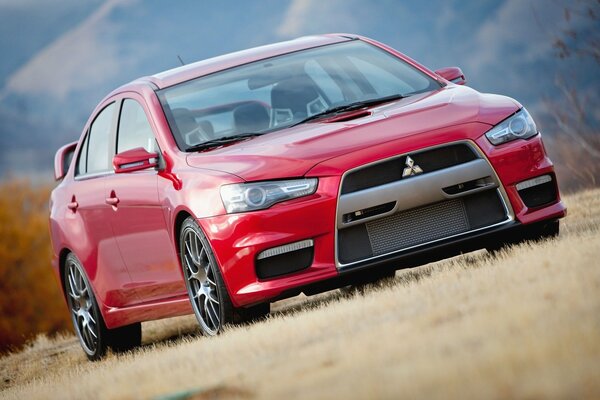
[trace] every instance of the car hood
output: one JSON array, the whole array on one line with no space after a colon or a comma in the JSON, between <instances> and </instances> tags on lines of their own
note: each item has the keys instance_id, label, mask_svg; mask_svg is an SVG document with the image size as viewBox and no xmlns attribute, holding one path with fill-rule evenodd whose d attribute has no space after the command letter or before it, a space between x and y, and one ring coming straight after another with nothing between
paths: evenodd
<instances>
[{"instance_id":1,"label":"car hood","mask_svg":"<svg viewBox=\"0 0 600 400\"><path fill-rule=\"evenodd\" d=\"M190 153L187 157L188 166L216 170L236 175L247 181L300 177L307 173L313 166L328 159L400 138L451 126L473 122L495 125L519 109L520 105L514 100L504 96L480 93L468 87L450 85L436 91L412 96L387 104L372 108L370 115L343 122L335 122L324 120L308 123L239 142L226 146L196 153Z\"/></svg>"}]
</instances>

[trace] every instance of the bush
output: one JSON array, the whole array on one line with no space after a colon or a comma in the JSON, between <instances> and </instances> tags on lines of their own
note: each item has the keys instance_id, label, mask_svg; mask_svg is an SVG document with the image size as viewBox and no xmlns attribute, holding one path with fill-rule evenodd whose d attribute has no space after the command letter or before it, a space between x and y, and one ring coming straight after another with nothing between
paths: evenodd
<instances>
[{"instance_id":1,"label":"bush","mask_svg":"<svg viewBox=\"0 0 600 400\"><path fill-rule=\"evenodd\" d=\"M51 248L48 224L48 202L50 190L49 186L35 186L27 182L13 179L0 184L0 352L18 347L38 333L53 333L70 328L70 318L51 266Z\"/></svg>"}]
</instances>

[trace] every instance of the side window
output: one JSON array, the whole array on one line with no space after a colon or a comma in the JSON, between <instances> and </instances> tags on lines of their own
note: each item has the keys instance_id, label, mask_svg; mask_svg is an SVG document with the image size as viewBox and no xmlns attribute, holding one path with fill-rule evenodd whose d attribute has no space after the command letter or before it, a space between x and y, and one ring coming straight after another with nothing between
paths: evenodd
<instances>
[{"instance_id":1,"label":"side window","mask_svg":"<svg viewBox=\"0 0 600 400\"><path fill-rule=\"evenodd\" d=\"M108 155L110 135L110 130L114 109L114 102L101 111L92 124L91 128L85 137L80 150L77 161L77 165L75 175L98 172L109 170L108 159Z\"/></svg>"},{"instance_id":2,"label":"side window","mask_svg":"<svg viewBox=\"0 0 600 400\"><path fill-rule=\"evenodd\" d=\"M137 101L130 99L125 99L122 104L118 130L117 145L117 153L139 147L143 148L150 152L156 152L157 148L155 138L145 112L141 105Z\"/></svg>"},{"instance_id":3,"label":"side window","mask_svg":"<svg viewBox=\"0 0 600 400\"><path fill-rule=\"evenodd\" d=\"M110 131L113 118L115 105L112 103L101 111L92 124L89 133L87 157L87 166L86 173L96 173L110 170L109 156Z\"/></svg>"},{"instance_id":4,"label":"side window","mask_svg":"<svg viewBox=\"0 0 600 400\"><path fill-rule=\"evenodd\" d=\"M87 163L88 145L88 141L89 135L86 135L84 139L83 143L81 147L77 164L77 169L76 167L75 175L78 175L85 174L87 170Z\"/></svg>"}]
</instances>

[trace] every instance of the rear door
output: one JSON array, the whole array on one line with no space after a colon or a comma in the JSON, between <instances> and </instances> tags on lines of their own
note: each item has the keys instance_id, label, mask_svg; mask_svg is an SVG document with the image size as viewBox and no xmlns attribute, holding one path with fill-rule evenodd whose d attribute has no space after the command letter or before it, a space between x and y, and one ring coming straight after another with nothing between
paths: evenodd
<instances>
[{"instance_id":1,"label":"rear door","mask_svg":"<svg viewBox=\"0 0 600 400\"><path fill-rule=\"evenodd\" d=\"M109 220L124 260L131 277L133 286L141 301L145 302L185 295L185 288L177 259L177 253L170 239L169 233L158 193L158 174L155 168L145 170L114 174L106 179L106 197L113 203ZM130 93L120 101L116 142L113 154L120 153L140 146L153 153L160 152L143 98L134 93Z\"/></svg>"},{"instance_id":2,"label":"rear door","mask_svg":"<svg viewBox=\"0 0 600 400\"><path fill-rule=\"evenodd\" d=\"M116 124L116 103L111 101L97 115L90 126L78 153L76 161L74 181L72 181L67 190L69 203L65 222L68 226L70 246L83 264L99 301L107 306L121 307L137 302L135 291L130 287L131 280L120 253L110 225L106 223L110 209L105 202L105 189L106 177L112 174L112 169L109 163L111 155L110 150Z\"/></svg>"}]
</instances>

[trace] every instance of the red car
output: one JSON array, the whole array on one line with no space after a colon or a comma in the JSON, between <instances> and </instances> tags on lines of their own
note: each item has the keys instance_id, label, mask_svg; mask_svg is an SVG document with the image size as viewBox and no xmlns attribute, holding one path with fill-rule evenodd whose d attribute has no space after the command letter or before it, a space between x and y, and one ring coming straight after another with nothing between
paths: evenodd
<instances>
[{"instance_id":1,"label":"red car","mask_svg":"<svg viewBox=\"0 0 600 400\"><path fill-rule=\"evenodd\" d=\"M533 119L517 101L504 96L480 93L466 86L460 68L447 68L434 72L381 43L360 36L339 34L307 37L209 59L133 81L113 91L93 110L79 141L60 148L55 158L55 174L60 183L52 192L50 223L54 254L53 265L64 292L81 345L90 359L99 359L109 347L126 350L140 343L141 322L194 312L204 335L216 335L225 324L268 314L269 302L303 293L312 294L345 286L370 282L392 275L394 271L479 248L496 248L508 242L555 235L566 209L559 196L555 173Z\"/></svg>"}]
</instances>

